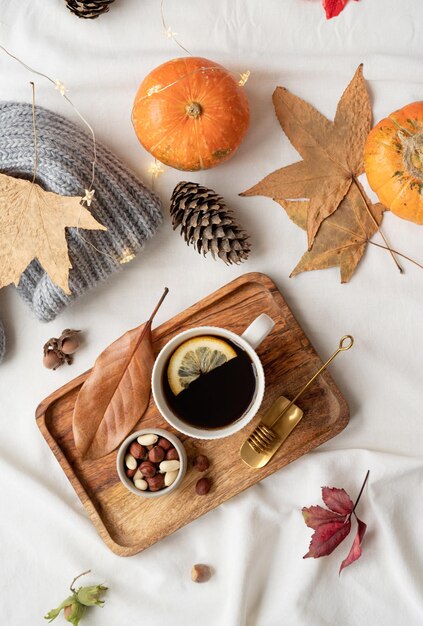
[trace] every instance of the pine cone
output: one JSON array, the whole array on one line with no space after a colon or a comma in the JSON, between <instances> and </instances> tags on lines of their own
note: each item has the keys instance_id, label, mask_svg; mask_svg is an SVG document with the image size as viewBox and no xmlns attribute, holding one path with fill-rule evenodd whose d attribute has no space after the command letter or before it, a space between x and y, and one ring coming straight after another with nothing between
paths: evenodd
<instances>
[{"instance_id":1,"label":"pine cone","mask_svg":"<svg viewBox=\"0 0 423 626\"><path fill-rule=\"evenodd\" d=\"M107 12L109 9L109 5L115 0L65 0L68 9L80 18L93 19L97 18L101 14Z\"/></svg>"},{"instance_id":2,"label":"pine cone","mask_svg":"<svg viewBox=\"0 0 423 626\"><path fill-rule=\"evenodd\" d=\"M237 222L231 210L226 207L224 200L213 191L196 183L188 182L180 182L174 189L171 199L170 211L172 218L173 230L181 225L181 233L187 243L195 246L198 252L205 255L210 251L214 259L218 257L228 264L237 264L247 259L251 247L248 236Z\"/></svg>"}]
</instances>

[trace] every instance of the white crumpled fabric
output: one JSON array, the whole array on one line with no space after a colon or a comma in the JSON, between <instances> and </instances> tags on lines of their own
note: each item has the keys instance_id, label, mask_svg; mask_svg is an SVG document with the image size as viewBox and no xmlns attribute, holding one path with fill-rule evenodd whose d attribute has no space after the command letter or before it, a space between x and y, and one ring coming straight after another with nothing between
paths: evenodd
<instances>
[{"instance_id":1,"label":"white crumpled fabric","mask_svg":"<svg viewBox=\"0 0 423 626\"><path fill-rule=\"evenodd\" d=\"M404 261L405 275L400 276L387 252L370 246L350 284L341 286L337 269L287 277L306 247L305 234L291 222L279 206L267 198L241 198L237 195L268 173L300 158L279 128L270 99L276 85L284 85L332 118L339 97L361 61L369 84L375 120L423 96L421 34L423 4L414 0L351 0L339 17L327 22L319 0L165 0L166 19L182 43L196 55L208 57L237 72L252 70L246 89L251 104L252 126L236 157L214 170L193 174L167 170L156 183L165 206L177 181L190 179L205 184L224 196L252 236L253 254L242 267L229 267L200 257L172 231L169 218L141 257L47 326L35 321L12 288L0 291L0 315L8 329L8 353L0 368L0 541L0 621L3 626L36 626L45 623L42 616L65 597L72 577L91 567L87 582L106 582L110 587L104 609L93 609L81 624L100 626L139 624L155 626L418 626L423 623L422 576L423 461L422 270ZM343 333L353 333L357 345L334 362L330 372L350 403L351 423L339 436L137 556L125 559L114 555L101 541L78 499L35 424L34 411L40 399L90 367L99 352L123 332L146 319L166 284L171 291L155 322L160 323L247 270L268 273L275 281L322 358L332 353ZM0 41L29 64L66 84L72 100L95 127L96 134L147 182L151 157L139 146L130 122L131 101L142 78L155 66L182 52L162 34L159 0L116 0L109 12L93 22L79 20L68 12L63 0L1 0ZM347 554L353 535L328 558L303 560L312 534L302 520L301 507L319 503L321 485L344 487L354 500L368 468L371 474L357 512L368 526L361 559L338 576L339 564ZM31 101L30 79L37 82L37 103L77 120L74 113L51 85L0 53L0 99ZM42 343L68 326L85 330L86 344L76 356L74 365L52 372L41 368ZM382 227L392 246L423 263L422 228L387 214ZM208 584L196 585L190 581L190 567L195 562L209 563L216 572Z\"/></svg>"}]
</instances>

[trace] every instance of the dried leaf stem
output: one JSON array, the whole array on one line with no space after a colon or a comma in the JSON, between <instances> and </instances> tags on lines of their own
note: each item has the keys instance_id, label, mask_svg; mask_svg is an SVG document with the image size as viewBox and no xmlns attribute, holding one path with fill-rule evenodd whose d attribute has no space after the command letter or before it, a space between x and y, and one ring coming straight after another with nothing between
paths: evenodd
<instances>
[{"instance_id":1,"label":"dried leaf stem","mask_svg":"<svg viewBox=\"0 0 423 626\"><path fill-rule=\"evenodd\" d=\"M414 264L420 268L423 269L423 265L414 260L406 255L398 251L369 240L368 243L378 247L382 249L388 250L393 253L405 259Z\"/></svg>"},{"instance_id":2,"label":"dried leaf stem","mask_svg":"<svg viewBox=\"0 0 423 626\"><path fill-rule=\"evenodd\" d=\"M130 358L132 358L132 356L137 350L139 346L143 340L148 330L151 326L154 318L156 314L168 293L169 290L166 286L162 295L156 306L145 324L143 329L139 336L139 337L133 348L131 353ZM122 378L125 372L122 372L121 380Z\"/></svg>"},{"instance_id":3,"label":"dried leaf stem","mask_svg":"<svg viewBox=\"0 0 423 626\"><path fill-rule=\"evenodd\" d=\"M376 226L382 238L386 245L386 248L390 253L400 273L405 272L395 257L393 253L397 254L390 246L387 240L375 218L371 211L365 196L364 195L358 182L357 178L353 175L353 181L357 187L364 204L369 215Z\"/></svg>"},{"instance_id":4,"label":"dried leaf stem","mask_svg":"<svg viewBox=\"0 0 423 626\"><path fill-rule=\"evenodd\" d=\"M367 472L364 480L351 512L347 517L345 521L346 524L350 519L353 514L355 515L355 510L358 504L361 497L369 476L370 470L367 470Z\"/></svg>"}]
</instances>

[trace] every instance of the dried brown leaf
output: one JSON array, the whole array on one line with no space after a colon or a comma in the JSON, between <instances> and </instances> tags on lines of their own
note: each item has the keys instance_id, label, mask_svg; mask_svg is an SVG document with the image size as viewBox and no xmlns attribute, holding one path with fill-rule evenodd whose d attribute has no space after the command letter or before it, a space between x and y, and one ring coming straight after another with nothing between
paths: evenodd
<instances>
[{"instance_id":1,"label":"dried brown leaf","mask_svg":"<svg viewBox=\"0 0 423 626\"><path fill-rule=\"evenodd\" d=\"M348 282L354 272L364 253L367 243L377 230L377 224L380 224L385 207L378 203L373 206L359 183L355 182L351 187L337 211L324 221L315 239L311 249L305 253L291 274L292 277L301 272L339 266L341 274L341 282ZM310 201L286 201L282 199L277 200L296 224L305 230ZM365 200L369 204L366 209Z\"/></svg>"},{"instance_id":2,"label":"dried brown leaf","mask_svg":"<svg viewBox=\"0 0 423 626\"><path fill-rule=\"evenodd\" d=\"M91 373L78 394L73 415L73 432L76 449L82 458L95 459L105 456L117 447L140 419L148 407L151 389L151 374L154 362L151 332L152 319L168 291L166 290L150 318L145 324L126 333L105 349L97 359Z\"/></svg>"},{"instance_id":3,"label":"dried brown leaf","mask_svg":"<svg viewBox=\"0 0 423 626\"><path fill-rule=\"evenodd\" d=\"M303 158L303 161L275 171L241 195L249 196L262 195L278 199L309 199L307 222L308 247L310 249L322 223L337 210L357 176L363 172L363 154L364 144L371 125L371 111L361 64L340 100L334 122L330 121L309 104L282 87L277 87L273 95L275 111L282 128L291 142Z\"/></svg>"},{"instance_id":4,"label":"dried brown leaf","mask_svg":"<svg viewBox=\"0 0 423 626\"><path fill-rule=\"evenodd\" d=\"M80 197L68 197L45 191L38 185L29 181L0 174L0 288L11 283L18 284L22 273L33 259L37 259L52 281L62 289L66 294L70 293L68 283L69 270L72 266L68 254L65 227L74 227L92 230L108 230L97 222L88 210L82 206Z\"/></svg>"}]
</instances>

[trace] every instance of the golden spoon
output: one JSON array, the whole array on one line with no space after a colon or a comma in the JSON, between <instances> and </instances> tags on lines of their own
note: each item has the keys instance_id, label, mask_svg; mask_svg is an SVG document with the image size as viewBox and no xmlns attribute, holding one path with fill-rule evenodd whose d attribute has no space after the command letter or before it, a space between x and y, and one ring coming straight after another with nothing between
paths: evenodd
<instances>
[{"instance_id":1,"label":"golden spoon","mask_svg":"<svg viewBox=\"0 0 423 626\"><path fill-rule=\"evenodd\" d=\"M350 335L346 335L341 338L338 349L331 356L310 379L291 401L282 396L278 398L259 424L243 444L240 451L242 460L253 468L260 468L267 464L276 451L302 418L303 412L294 404L297 400L340 352L348 350L354 345L354 338Z\"/></svg>"}]
</instances>

